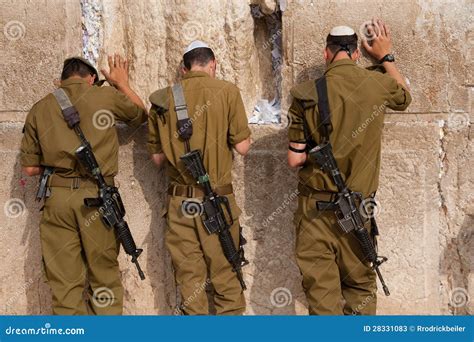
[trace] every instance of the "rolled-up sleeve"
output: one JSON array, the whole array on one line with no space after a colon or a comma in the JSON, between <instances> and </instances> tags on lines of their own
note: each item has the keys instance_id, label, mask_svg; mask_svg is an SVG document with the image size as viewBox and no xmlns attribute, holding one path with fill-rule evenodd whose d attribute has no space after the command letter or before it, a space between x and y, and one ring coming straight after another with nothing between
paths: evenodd
<instances>
[{"instance_id":1,"label":"rolled-up sleeve","mask_svg":"<svg viewBox=\"0 0 474 342\"><path fill-rule=\"evenodd\" d=\"M35 109L34 107L27 116L23 130L23 137L21 142L20 155L20 162L23 167L32 166L39 166L41 162L42 153L37 133L37 129L35 117Z\"/></svg>"},{"instance_id":2,"label":"rolled-up sleeve","mask_svg":"<svg viewBox=\"0 0 474 342\"><path fill-rule=\"evenodd\" d=\"M147 148L150 154L156 154L163 153L159 132L157 114L156 107L153 106L150 111L148 118L148 133Z\"/></svg>"},{"instance_id":3,"label":"rolled-up sleeve","mask_svg":"<svg viewBox=\"0 0 474 342\"><path fill-rule=\"evenodd\" d=\"M239 89L235 88L230 95L229 122L228 138L229 144L233 146L241 142L250 137L251 133L250 129L248 126L248 121L241 95Z\"/></svg>"},{"instance_id":4,"label":"rolled-up sleeve","mask_svg":"<svg viewBox=\"0 0 474 342\"><path fill-rule=\"evenodd\" d=\"M299 143L306 143L305 135L304 130L304 118L303 120L304 111L303 107L298 99L294 98L288 112L289 127L288 130L288 138L290 142Z\"/></svg>"},{"instance_id":5,"label":"rolled-up sleeve","mask_svg":"<svg viewBox=\"0 0 474 342\"><path fill-rule=\"evenodd\" d=\"M401 86L395 79L388 75L382 75L383 79L384 87L386 91L386 95L387 107L393 110L402 111L408 107L412 100L411 96L408 90Z\"/></svg>"},{"instance_id":6,"label":"rolled-up sleeve","mask_svg":"<svg viewBox=\"0 0 474 342\"><path fill-rule=\"evenodd\" d=\"M111 93L110 95L113 100L113 112L117 120L121 121L132 127L137 127L146 121L147 117L145 110L132 102L126 95L112 87L102 87L107 89L107 91Z\"/></svg>"}]
</instances>

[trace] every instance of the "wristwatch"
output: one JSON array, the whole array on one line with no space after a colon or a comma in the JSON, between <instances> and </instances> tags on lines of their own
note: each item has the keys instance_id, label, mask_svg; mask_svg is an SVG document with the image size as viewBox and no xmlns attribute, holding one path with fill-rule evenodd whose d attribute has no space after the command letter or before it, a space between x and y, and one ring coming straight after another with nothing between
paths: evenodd
<instances>
[{"instance_id":1,"label":"wristwatch","mask_svg":"<svg viewBox=\"0 0 474 342\"><path fill-rule=\"evenodd\" d=\"M379 62L379 64L382 64L384 62L395 62L395 58L393 54L386 54Z\"/></svg>"}]
</instances>

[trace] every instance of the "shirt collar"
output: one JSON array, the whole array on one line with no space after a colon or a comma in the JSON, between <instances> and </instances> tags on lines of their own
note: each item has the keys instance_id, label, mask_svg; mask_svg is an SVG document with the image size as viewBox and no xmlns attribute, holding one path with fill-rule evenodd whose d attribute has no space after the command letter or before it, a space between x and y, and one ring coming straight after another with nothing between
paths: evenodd
<instances>
[{"instance_id":1,"label":"shirt collar","mask_svg":"<svg viewBox=\"0 0 474 342\"><path fill-rule=\"evenodd\" d=\"M348 59L344 59L338 60L332 63L328 66L326 71L325 74L326 74L332 69L336 68L340 66L348 65L352 66L356 66L356 62L352 60L347 58Z\"/></svg>"},{"instance_id":2,"label":"shirt collar","mask_svg":"<svg viewBox=\"0 0 474 342\"><path fill-rule=\"evenodd\" d=\"M183 79L187 79L197 77L210 77L208 73L201 71L188 71L185 75L184 73Z\"/></svg>"},{"instance_id":3,"label":"shirt collar","mask_svg":"<svg viewBox=\"0 0 474 342\"><path fill-rule=\"evenodd\" d=\"M61 86L68 86L74 84L87 84L89 83L85 80L80 78L72 77L65 80L61 81Z\"/></svg>"}]
</instances>

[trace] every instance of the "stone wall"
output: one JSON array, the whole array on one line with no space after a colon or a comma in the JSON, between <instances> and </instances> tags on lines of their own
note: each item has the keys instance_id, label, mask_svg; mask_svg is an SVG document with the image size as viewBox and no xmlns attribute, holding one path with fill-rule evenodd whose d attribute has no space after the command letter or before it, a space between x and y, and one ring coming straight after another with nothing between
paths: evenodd
<instances>
[{"instance_id":1,"label":"stone wall","mask_svg":"<svg viewBox=\"0 0 474 342\"><path fill-rule=\"evenodd\" d=\"M361 24L375 15L384 18L392 28L395 52L400 69L410 79L414 101L407 112L387 114L384 130L382 171L379 198L382 204L379 219L382 232L379 248L390 260L382 267L393 296L380 296L379 312L383 314L464 314L472 312L472 304L463 300L474 295L471 269L473 245L472 151L471 130L473 28L468 26L471 1L360 1L288 0L282 19L283 64L282 77L283 110L288 107L290 86L306 79L319 76L323 69L322 51L325 37L331 26L346 24L358 30ZM89 0L15 1L0 0L2 10L0 17L1 36L0 151L2 155L0 201L0 252L1 261L0 314L46 314L51 312L49 288L42 280L38 226L40 205L34 201L37 179L22 179L18 157L22 123L31 105L53 89L65 56L98 51L96 62L104 67L107 53L118 52L126 54L131 60L131 82L144 99L154 90L176 80L182 50L193 39L204 39L216 50L219 77L236 83L241 89L249 116L258 98L271 98L276 83L272 71L269 43L273 39L262 19L253 19L247 1L207 1L175 0L143 1ZM297 175L286 166L286 129L282 125L252 126L254 145L248 157L236 159L234 174L238 201L243 210L242 221L249 242L245 251L252 262L246 269L248 314L305 314L305 300L301 290L301 279L293 256L294 234L292 219ZM120 260L125 293L125 312L131 314L172 314L177 299L169 256L163 246L164 221L160 214L165 197L166 177L150 163L145 147L146 127L136 131L120 127L120 171L118 179L128 212L127 218L138 244L146 249L141 260L148 279L140 282L133 267L122 252ZM275 9L274 2L251 0L269 14ZM364 56L360 64L366 65L371 62ZM85 35L95 39L83 40Z\"/></svg>"}]
</instances>

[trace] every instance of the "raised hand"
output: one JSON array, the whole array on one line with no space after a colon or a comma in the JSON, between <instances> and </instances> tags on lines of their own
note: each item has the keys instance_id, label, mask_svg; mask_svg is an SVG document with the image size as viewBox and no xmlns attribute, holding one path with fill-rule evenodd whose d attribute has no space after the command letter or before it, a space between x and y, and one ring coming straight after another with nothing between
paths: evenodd
<instances>
[{"instance_id":1,"label":"raised hand","mask_svg":"<svg viewBox=\"0 0 474 342\"><path fill-rule=\"evenodd\" d=\"M129 65L128 60L118 54L114 54L113 56L108 56L109 72L105 69L101 69L101 71L104 75L107 81L112 85L117 88L124 88L128 87L128 79L129 81L128 71Z\"/></svg>"},{"instance_id":2,"label":"raised hand","mask_svg":"<svg viewBox=\"0 0 474 342\"><path fill-rule=\"evenodd\" d=\"M369 36L374 38L369 42L366 37L363 37L362 42L363 46L370 55L374 58L378 60L382 59L386 55L391 53L392 49L391 33L388 26L381 19L374 18L372 20L372 24L367 27L368 35Z\"/></svg>"}]
</instances>

